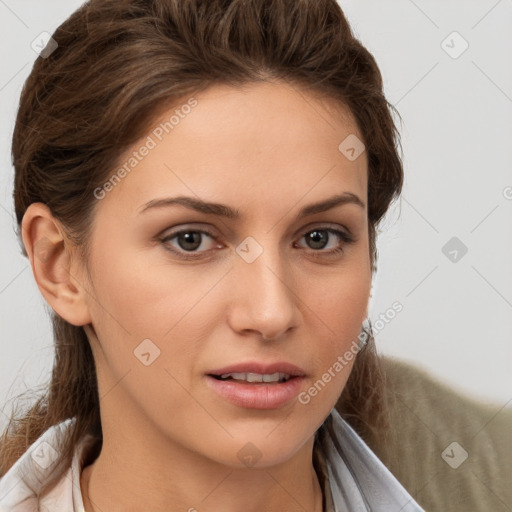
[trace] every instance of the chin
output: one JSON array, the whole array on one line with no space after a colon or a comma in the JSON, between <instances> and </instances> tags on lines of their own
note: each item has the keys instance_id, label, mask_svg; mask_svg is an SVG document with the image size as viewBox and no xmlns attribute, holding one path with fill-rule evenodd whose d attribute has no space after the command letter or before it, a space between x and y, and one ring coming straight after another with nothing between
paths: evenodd
<instances>
[{"instance_id":1,"label":"chin","mask_svg":"<svg viewBox=\"0 0 512 512\"><path fill-rule=\"evenodd\" d=\"M261 469L275 466L286 462L292 458L304 445L306 440L311 437L305 433L291 437L289 430L281 435L276 434L276 432L270 434L265 430L259 429L254 431L252 436L248 431L242 436L236 436L228 442L218 446L219 450L212 458L225 465L236 469L253 468Z\"/></svg>"}]
</instances>

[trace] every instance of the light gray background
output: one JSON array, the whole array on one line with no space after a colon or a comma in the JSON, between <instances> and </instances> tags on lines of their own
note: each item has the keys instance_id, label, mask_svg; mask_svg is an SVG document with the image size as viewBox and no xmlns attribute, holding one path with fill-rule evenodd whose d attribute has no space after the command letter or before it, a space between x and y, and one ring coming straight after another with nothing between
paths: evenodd
<instances>
[{"instance_id":1,"label":"light gray background","mask_svg":"<svg viewBox=\"0 0 512 512\"><path fill-rule=\"evenodd\" d=\"M344 0L340 2L356 34L374 55L384 76L387 99L397 107L405 123L401 126L406 181L402 199L386 218L378 243L378 272L374 280L370 311L373 323L398 299L404 309L375 335L379 350L424 368L462 392L496 405L496 411L512 402L512 140L512 0L447 1L405 0ZM10 161L10 142L20 91L36 57L30 43L44 30L50 33L82 3L75 0L34 1L0 0L1 107L0 256L0 408L9 398L50 378L53 351L48 309L35 283L28 261L22 257L14 231L12 192L13 170ZM452 237L457 237L469 251L454 263L441 250ZM455 59L443 47L454 55L462 48L463 40L449 34L456 30L470 47ZM0 423L6 420L0 412Z\"/></svg>"}]
</instances>

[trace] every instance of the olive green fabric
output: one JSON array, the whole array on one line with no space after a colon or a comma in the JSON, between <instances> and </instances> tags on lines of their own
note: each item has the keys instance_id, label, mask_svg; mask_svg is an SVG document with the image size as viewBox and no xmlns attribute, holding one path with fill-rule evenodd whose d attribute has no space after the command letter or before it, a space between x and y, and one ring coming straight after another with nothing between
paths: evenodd
<instances>
[{"instance_id":1,"label":"olive green fabric","mask_svg":"<svg viewBox=\"0 0 512 512\"><path fill-rule=\"evenodd\" d=\"M455 391L442 382L416 367L391 358L382 358L386 374L392 426L379 442L368 442L371 448L411 495L426 511L461 512L512 512L512 402L491 404L483 403Z\"/></svg>"}]
</instances>

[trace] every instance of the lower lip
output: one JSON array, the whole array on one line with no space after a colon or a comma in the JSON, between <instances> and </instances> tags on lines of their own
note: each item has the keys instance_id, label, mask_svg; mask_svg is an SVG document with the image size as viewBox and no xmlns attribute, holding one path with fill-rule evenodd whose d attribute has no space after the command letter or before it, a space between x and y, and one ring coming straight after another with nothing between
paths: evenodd
<instances>
[{"instance_id":1,"label":"lower lip","mask_svg":"<svg viewBox=\"0 0 512 512\"><path fill-rule=\"evenodd\" d=\"M207 376L207 383L221 396L238 406L247 408L258 409L273 409L278 408L286 404L295 398L299 394L304 377L293 377L287 381L282 383L242 383L231 380L220 380L208 375Z\"/></svg>"}]
</instances>

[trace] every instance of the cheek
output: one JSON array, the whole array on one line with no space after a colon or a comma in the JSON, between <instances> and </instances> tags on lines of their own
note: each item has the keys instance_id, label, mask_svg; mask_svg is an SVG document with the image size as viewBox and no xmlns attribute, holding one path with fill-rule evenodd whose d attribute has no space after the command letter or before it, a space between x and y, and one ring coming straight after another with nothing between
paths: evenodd
<instances>
[{"instance_id":1,"label":"cheek","mask_svg":"<svg viewBox=\"0 0 512 512\"><path fill-rule=\"evenodd\" d=\"M341 266L319 279L308 280L302 294L304 301L309 307L312 315L317 315L319 319L324 320L326 327L326 333L343 338L351 334L355 326L359 330L366 314L371 288L371 274L370 267L362 262L354 265Z\"/></svg>"},{"instance_id":2,"label":"cheek","mask_svg":"<svg viewBox=\"0 0 512 512\"><path fill-rule=\"evenodd\" d=\"M190 404L190 396L183 391L180 382L187 382L189 370L195 358L200 340L204 338L204 304L211 304L210 300L200 301L216 283L213 277L200 279L191 272L184 273L182 267L163 264L159 262L151 264L144 257L137 258L137 253L133 252L131 259L126 256L105 260L94 267L94 297L91 301L93 322L101 349L95 351L95 358L99 363L104 390L113 389L107 396L112 408L117 408L116 403L137 404L132 414L137 416L139 407L149 417L159 411L168 415L170 404L176 409ZM127 402L125 393L132 397Z\"/></svg>"},{"instance_id":3,"label":"cheek","mask_svg":"<svg viewBox=\"0 0 512 512\"><path fill-rule=\"evenodd\" d=\"M335 401L345 385L356 358L360 341L359 337L366 314L371 286L371 273L369 268L362 264L349 269L342 269L333 276L321 286L312 286L308 287L306 303L310 306L310 324L316 326L315 331L310 333L310 339L317 339L317 346L314 352L317 374L321 381L318 385L318 395L322 394L328 401Z\"/></svg>"},{"instance_id":4,"label":"cheek","mask_svg":"<svg viewBox=\"0 0 512 512\"><path fill-rule=\"evenodd\" d=\"M218 295L214 289L219 280L219 276L159 260L150 263L146 254L132 251L131 257L123 256L102 263L94 268L94 291L96 298L90 302L93 309L93 321L102 350L96 352L105 370L111 372L113 379L119 379L130 370L130 381L142 382L146 380L145 385L158 391L164 382L168 393L180 393L179 387L174 389L172 380L167 370L181 382L188 382L201 347L211 330L210 321L219 319L223 309ZM138 384L133 393L138 394ZM145 362L150 363L148 367L143 366ZM136 376L141 372L140 381Z\"/></svg>"},{"instance_id":5,"label":"cheek","mask_svg":"<svg viewBox=\"0 0 512 512\"><path fill-rule=\"evenodd\" d=\"M167 263L164 258L149 262L147 253L132 250L111 259L97 260L95 265L94 280L95 299L91 303L107 324L111 324L116 328L139 336L160 338L174 326L176 322L195 306L214 284L213 279L179 265ZM103 250L103 254L109 251Z\"/></svg>"}]
</instances>

